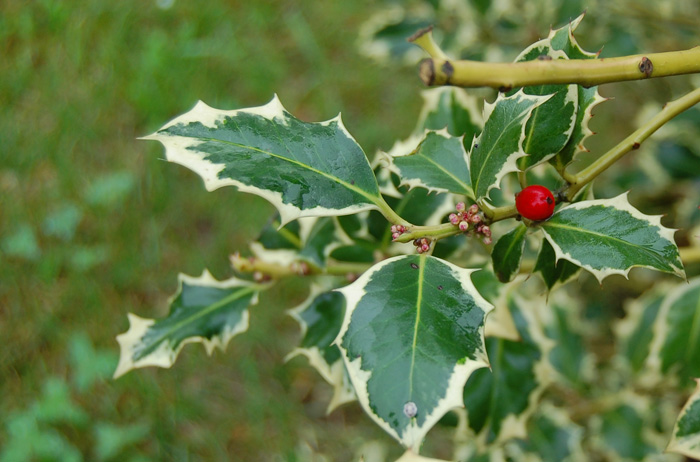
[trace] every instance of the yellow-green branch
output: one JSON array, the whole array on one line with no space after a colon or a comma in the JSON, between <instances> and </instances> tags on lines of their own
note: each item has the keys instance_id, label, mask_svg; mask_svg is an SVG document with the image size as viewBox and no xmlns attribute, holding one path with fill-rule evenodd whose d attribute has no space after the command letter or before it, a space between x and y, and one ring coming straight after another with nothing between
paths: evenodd
<instances>
[{"instance_id":1,"label":"yellow-green branch","mask_svg":"<svg viewBox=\"0 0 700 462\"><path fill-rule=\"evenodd\" d=\"M490 63L477 61L449 59L434 41L430 28L413 35L410 40L425 50L431 57L422 61L420 67L420 76L424 83L429 86L450 85L465 87L490 87L503 90L525 86L548 84L577 84L588 87L608 83L695 73L700 73L700 46L688 50L634 55L622 57L596 59L540 60L512 63Z\"/></svg>"},{"instance_id":2,"label":"yellow-green branch","mask_svg":"<svg viewBox=\"0 0 700 462\"><path fill-rule=\"evenodd\" d=\"M641 143L674 117L700 102L700 87L678 99L666 104L660 112L621 142L604 154L585 169L574 175L568 174L564 176L571 185L563 192L566 198L571 201L581 189L627 153L640 147Z\"/></svg>"}]
</instances>

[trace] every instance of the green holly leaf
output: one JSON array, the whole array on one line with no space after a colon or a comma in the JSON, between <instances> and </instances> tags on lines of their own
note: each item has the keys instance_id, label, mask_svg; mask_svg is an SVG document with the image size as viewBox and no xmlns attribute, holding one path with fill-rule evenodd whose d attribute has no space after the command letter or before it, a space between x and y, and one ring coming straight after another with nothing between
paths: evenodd
<instances>
[{"instance_id":1,"label":"green holly leaf","mask_svg":"<svg viewBox=\"0 0 700 462\"><path fill-rule=\"evenodd\" d=\"M302 332L302 339L299 346L287 356L287 360L300 355L305 356L309 362L334 389L334 395L327 409L328 413L340 405L355 400L355 395L346 372L338 346L333 343L339 332L342 324L345 304L345 299L340 292L324 291L318 286L313 285L311 294L306 301L288 312L300 325Z\"/></svg>"},{"instance_id":2,"label":"green holly leaf","mask_svg":"<svg viewBox=\"0 0 700 462\"><path fill-rule=\"evenodd\" d=\"M236 186L239 190L258 195L268 200L278 209L283 224L300 217L343 215L376 208L383 203L375 177L363 151L343 125L340 117L321 123L306 123L292 116L276 98L264 106L228 111L214 109L200 102L189 112L178 117L145 139L161 141L166 150L166 156L169 161L181 164L199 174L210 191L226 185Z\"/></svg>"},{"instance_id":3,"label":"green holly leaf","mask_svg":"<svg viewBox=\"0 0 700 462\"><path fill-rule=\"evenodd\" d=\"M592 109L605 100L598 92L597 86L587 88L577 85L577 105L576 118L567 144L550 161L561 174L573 160L578 153L587 151L583 144L586 139L593 134L589 127L589 123L592 117ZM574 37L573 33L583 18L583 13L566 27L550 32L548 39L552 49L562 51L570 59L594 59L598 57L598 53L590 53L581 48Z\"/></svg>"},{"instance_id":4,"label":"green holly leaf","mask_svg":"<svg viewBox=\"0 0 700 462\"><path fill-rule=\"evenodd\" d=\"M552 380L552 371L547 359L548 353L552 347L552 342L546 338L538 327L538 321L534 315L538 305L545 301L528 302L510 293L505 302L520 336L519 342L499 337L490 337L485 340L491 368L475 371L465 385L463 395L468 417L468 426L476 434L480 445L484 448L490 445L500 443L512 438L525 438L527 434L526 422L535 409L539 397Z\"/></svg>"},{"instance_id":5,"label":"green holly leaf","mask_svg":"<svg viewBox=\"0 0 700 462\"><path fill-rule=\"evenodd\" d=\"M390 170L396 173L401 178L401 185L411 187L422 187L429 191L442 192L449 192L465 195L474 199L474 193L471 188L469 171L467 163L467 155L463 145L462 138L452 136L444 129L440 131L428 131L416 149L405 155L387 155Z\"/></svg>"},{"instance_id":6,"label":"green holly leaf","mask_svg":"<svg viewBox=\"0 0 700 462\"><path fill-rule=\"evenodd\" d=\"M665 451L681 454L689 458L700 459L700 379L695 379L696 383L695 391L691 395L682 409L674 427L672 438Z\"/></svg>"},{"instance_id":7,"label":"green holly leaf","mask_svg":"<svg viewBox=\"0 0 700 462\"><path fill-rule=\"evenodd\" d=\"M576 387L580 390L587 389L594 375L595 358L587 349L585 341L586 335L591 333L583 331L584 321L580 316L582 310L577 300L572 297L565 291L559 291L549 295L548 303L542 306L538 313L546 336L553 341L554 345L549 354L549 361L556 372L559 380L568 386Z\"/></svg>"},{"instance_id":8,"label":"green holly leaf","mask_svg":"<svg viewBox=\"0 0 700 462\"><path fill-rule=\"evenodd\" d=\"M582 445L584 429L572 422L567 412L546 402L540 405L536 413L528 424L527 430L528 436L527 440L520 443L521 447L529 454L536 454L537 460L548 461L566 461L570 462L587 460Z\"/></svg>"},{"instance_id":9,"label":"green holly leaf","mask_svg":"<svg viewBox=\"0 0 700 462\"><path fill-rule=\"evenodd\" d=\"M631 267L644 267L685 277L678 249L673 239L674 231L661 225L660 217L644 215L629 204L625 193L612 199L585 201L572 204L560 209L547 221L539 225L555 252L557 261L564 259L589 271L600 281L613 274L620 274L626 277Z\"/></svg>"},{"instance_id":10,"label":"green holly leaf","mask_svg":"<svg viewBox=\"0 0 700 462\"><path fill-rule=\"evenodd\" d=\"M657 403L652 403L647 397L637 395L627 392L619 398L619 404L594 416L592 424L595 432L594 445L608 456L606 460L647 460L646 457L660 454L661 450L655 443L652 430L653 424L651 420L653 407ZM613 400L610 404L614 404Z\"/></svg>"},{"instance_id":11,"label":"green holly leaf","mask_svg":"<svg viewBox=\"0 0 700 462\"><path fill-rule=\"evenodd\" d=\"M624 359L634 372L647 372L646 363L650 350L653 337L653 329L662 304L666 296L674 287L667 284L656 284L653 289L645 293L640 297L625 303L624 308L626 316L613 327L617 338L617 354Z\"/></svg>"},{"instance_id":12,"label":"green holly leaf","mask_svg":"<svg viewBox=\"0 0 700 462\"><path fill-rule=\"evenodd\" d=\"M467 93L464 89L457 87L444 86L425 90L421 93L424 103L414 133L422 133L426 130L436 130L446 129L448 133L454 137L463 137L463 142L465 149L471 146L472 140L481 130L483 126L483 121L477 98Z\"/></svg>"},{"instance_id":13,"label":"green holly leaf","mask_svg":"<svg viewBox=\"0 0 700 462\"><path fill-rule=\"evenodd\" d=\"M543 239L535 264L534 271L539 272L549 291L551 291L559 285L563 285L574 277L580 272L581 268L575 264L563 259L557 261L555 252L548 240Z\"/></svg>"},{"instance_id":14,"label":"green holly leaf","mask_svg":"<svg viewBox=\"0 0 700 462\"><path fill-rule=\"evenodd\" d=\"M518 273L522 258L525 242L527 227L520 223L518 226L501 237L494 246L491 255L495 274L501 282L510 282Z\"/></svg>"},{"instance_id":15,"label":"green holly leaf","mask_svg":"<svg viewBox=\"0 0 700 462\"><path fill-rule=\"evenodd\" d=\"M477 199L487 198L491 189L498 187L501 180L507 173L518 171L517 160L526 155L523 149L523 143L526 137L525 126L533 111L551 97L526 95L522 90L510 96L499 95L493 104L486 104L484 108L484 116L486 120L483 131L473 142L469 156L469 169L471 177L471 184Z\"/></svg>"},{"instance_id":16,"label":"green holly leaf","mask_svg":"<svg viewBox=\"0 0 700 462\"><path fill-rule=\"evenodd\" d=\"M578 106L578 92L577 85L539 85L522 88L525 94L542 96L551 95L549 100L535 108L525 127L526 137L523 144L523 149L528 155L519 159L518 166L520 170L525 170L550 159L566 146L572 133L577 116ZM557 32L553 30L549 37L534 43L527 48L516 58L515 62L520 62L544 59L569 59L563 51L553 49L549 38Z\"/></svg>"},{"instance_id":17,"label":"green holly leaf","mask_svg":"<svg viewBox=\"0 0 700 462\"><path fill-rule=\"evenodd\" d=\"M689 383L690 379L700 377L700 308L700 277L692 279L688 284L679 284L675 289L668 293L661 306L653 328L654 336L652 343L648 366L664 375L677 374L680 378L682 383Z\"/></svg>"},{"instance_id":18,"label":"green holly leaf","mask_svg":"<svg viewBox=\"0 0 700 462\"><path fill-rule=\"evenodd\" d=\"M352 284L339 290L346 298L345 318L336 342L340 347L346 366L362 407L377 424L406 447L417 448L431 427L449 410L462 405L461 395L464 384L474 370L487 365L483 335L485 315L493 308L476 290L470 278L471 270L460 268L440 259L423 254L391 258L374 266Z\"/></svg>"},{"instance_id":19,"label":"green holly leaf","mask_svg":"<svg viewBox=\"0 0 700 462\"><path fill-rule=\"evenodd\" d=\"M120 359L114 374L115 379L133 369L150 366L168 368L172 366L184 345L188 343L202 343L210 356L217 347L223 351L234 336L248 329L248 307L257 303L257 295L264 286L233 278L222 281L216 281L207 270L198 278L180 274L178 291L170 303L170 311L167 317L159 320L145 319L129 313L130 326L127 332L116 337L120 347Z\"/></svg>"}]
</instances>

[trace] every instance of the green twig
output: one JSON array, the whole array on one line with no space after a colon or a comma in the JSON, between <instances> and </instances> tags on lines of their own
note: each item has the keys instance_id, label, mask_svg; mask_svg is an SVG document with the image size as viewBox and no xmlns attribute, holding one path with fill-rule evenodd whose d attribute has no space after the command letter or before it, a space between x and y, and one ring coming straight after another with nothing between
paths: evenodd
<instances>
[{"instance_id":1,"label":"green twig","mask_svg":"<svg viewBox=\"0 0 700 462\"><path fill-rule=\"evenodd\" d=\"M700 46L686 50L598 59L538 60L513 63L489 63L477 61L449 59L432 38L432 33L430 29L421 31L409 40L424 49L431 57L422 61L420 67L420 76L424 83L429 86L450 85L465 87L490 87L502 90L526 86L549 84L576 84L588 87L608 83L695 73L700 72Z\"/></svg>"},{"instance_id":2,"label":"green twig","mask_svg":"<svg viewBox=\"0 0 700 462\"><path fill-rule=\"evenodd\" d=\"M700 88L693 91L674 101L666 104L660 112L634 132L603 155L586 168L578 173L567 178L570 185L564 192L566 198L571 201L579 191L628 152L638 149L642 143L657 130L677 115L696 104L700 103Z\"/></svg>"}]
</instances>

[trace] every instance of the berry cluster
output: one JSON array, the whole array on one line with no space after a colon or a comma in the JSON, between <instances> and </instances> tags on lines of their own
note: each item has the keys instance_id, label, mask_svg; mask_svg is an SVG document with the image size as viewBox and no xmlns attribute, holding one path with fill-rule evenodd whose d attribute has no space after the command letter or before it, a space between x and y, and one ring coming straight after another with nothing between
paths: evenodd
<instances>
[{"instance_id":1,"label":"berry cluster","mask_svg":"<svg viewBox=\"0 0 700 462\"><path fill-rule=\"evenodd\" d=\"M465 233L468 232L471 227L476 235L483 235L483 242L488 245L492 243L491 235L491 231L489 226L483 223L483 217L477 204L473 204L467 209L466 204L462 202L456 203L456 213L451 213L449 216L449 221L454 225L458 227L460 231Z\"/></svg>"},{"instance_id":2,"label":"berry cluster","mask_svg":"<svg viewBox=\"0 0 700 462\"><path fill-rule=\"evenodd\" d=\"M430 250L431 242L431 240L427 238L420 238L413 241L414 246L416 246L418 254L424 253Z\"/></svg>"},{"instance_id":3,"label":"berry cluster","mask_svg":"<svg viewBox=\"0 0 700 462\"><path fill-rule=\"evenodd\" d=\"M392 240L396 240L399 236L407 231L406 227L402 225L392 225L391 229L392 235Z\"/></svg>"}]
</instances>

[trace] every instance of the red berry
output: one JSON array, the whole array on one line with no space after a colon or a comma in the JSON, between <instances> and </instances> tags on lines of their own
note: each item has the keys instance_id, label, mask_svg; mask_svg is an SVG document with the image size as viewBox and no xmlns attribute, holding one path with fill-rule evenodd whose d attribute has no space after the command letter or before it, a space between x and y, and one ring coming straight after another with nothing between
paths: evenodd
<instances>
[{"instance_id":1,"label":"red berry","mask_svg":"<svg viewBox=\"0 0 700 462\"><path fill-rule=\"evenodd\" d=\"M555 206L555 201L552 192L546 187L539 185L532 185L525 188L516 195L516 207L519 213L525 218L535 221L548 219L553 214Z\"/></svg>"}]
</instances>

